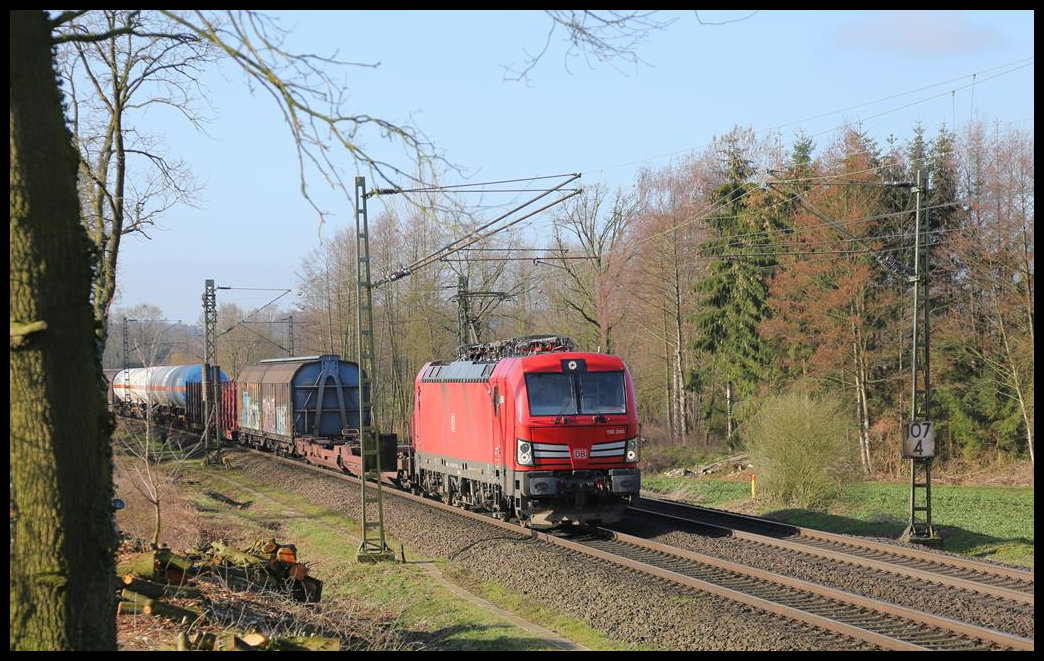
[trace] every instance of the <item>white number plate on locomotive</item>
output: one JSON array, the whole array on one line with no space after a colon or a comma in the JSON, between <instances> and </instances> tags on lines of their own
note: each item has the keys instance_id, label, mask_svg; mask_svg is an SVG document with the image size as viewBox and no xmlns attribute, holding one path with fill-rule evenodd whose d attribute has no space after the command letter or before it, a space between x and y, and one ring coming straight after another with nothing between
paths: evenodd
<instances>
[{"instance_id":1,"label":"white number plate on locomotive","mask_svg":"<svg viewBox=\"0 0 1044 661\"><path fill-rule=\"evenodd\" d=\"M582 459L587 458L589 452L585 449L573 449L573 457L576 459Z\"/></svg>"}]
</instances>

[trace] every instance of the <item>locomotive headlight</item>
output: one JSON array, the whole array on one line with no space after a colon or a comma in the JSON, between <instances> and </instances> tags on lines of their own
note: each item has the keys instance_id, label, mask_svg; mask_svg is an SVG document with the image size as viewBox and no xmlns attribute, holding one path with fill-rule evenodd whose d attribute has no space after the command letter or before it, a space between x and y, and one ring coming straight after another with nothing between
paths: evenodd
<instances>
[{"instance_id":1,"label":"locomotive headlight","mask_svg":"<svg viewBox=\"0 0 1044 661\"><path fill-rule=\"evenodd\" d=\"M533 455L531 443L523 439L517 439L517 448L516 457L518 465L533 465Z\"/></svg>"},{"instance_id":2,"label":"locomotive headlight","mask_svg":"<svg viewBox=\"0 0 1044 661\"><path fill-rule=\"evenodd\" d=\"M626 441L626 448L625 461L630 462L638 462L638 437L634 437Z\"/></svg>"}]
</instances>

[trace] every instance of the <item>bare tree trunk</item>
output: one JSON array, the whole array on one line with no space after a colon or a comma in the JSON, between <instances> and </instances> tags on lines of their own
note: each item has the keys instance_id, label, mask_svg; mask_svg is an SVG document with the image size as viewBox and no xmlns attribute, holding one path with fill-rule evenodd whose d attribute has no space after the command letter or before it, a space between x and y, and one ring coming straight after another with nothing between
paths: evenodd
<instances>
[{"instance_id":1,"label":"bare tree trunk","mask_svg":"<svg viewBox=\"0 0 1044 661\"><path fill-rule=\"evenodd\" d=\"M869 418L870 414L866 392L867 386L866 353L858 323L855 319L862 318L861 309L853 313L852 332L852 350L855 398L861 462L865 473L869 475L872 471L869 436Z\"/></svg>"},{"instance_id":2,"label":"bare tree trunk","mask_svg":"<svg viewBox=\"0 0 1044 661\"><path fill-rule=\"evenodd\" d=\"M861 366L861 370L858 390L859 394L859 400L862 411L862 423L860 429L860 440L865 457L865 469L868 475L873 473L873 469L869 428L870 412L867 394L867 373L865 363Z\"/></svg>"},{"instance_id":3,"label":"bare tree trunk","mask_svg":"<svg viewBox=\"0 0 1044 661\"><path fill-rule=\"evenodd\" d=\"M732 448L733 428L733 384L731 380L726 380L726 410L727 416L726 445Z\"/></svg>"},{"instance_id":4,"label":"bare tree trunk","mask_svg":"<svg viewBox=\"0 0 1044 661\"><path fill-rule=\"evenodd\" d=\"M77 157L68 140L52 58L52 39L44 10L11 10L10 15L10 392L10 650L114 650L116 645L113 591L115 534L113 522L110 423L103 396L100 360L90 302L91 278L87 237L81 224L76 189Z\"/></svg>"},{"instance_id":5,"label":"bare tree trunk","mask_svg":"<svg viewBox=\"0 0 1044 661\"><path fill-rule=\"evenodd\" d=\"M995 297L995 309L998 321L998 328L1003 343L1007 374L1003 375L1009 380L1019 405L1020 413L1026 427L1027 446L1031 461L1031 465L1035 465L1034 458L1033 420L1030 416L1026 393L1020 373L1020 367L1018 363L1018 359L1014 353L1010 343L1002 309L998 298Z\"/></svg>"},{"instance_id":6,"label":"bare tree trunk","mask_svg":"<svg viewBox=\"0 0 1044 661\"><path fill-rule=\"evenodd\" d=\"M684 340L682 330L682 309L680 279L676 260L675 267L674 298L675 346L675 357L674 366L676 417L681 441L684 445L687 441L689 430L686 412L687 406L687 398L684 381Z\"/></svg>"},{"instance_id":7,"label":"bare tree trunk","mask_svg":"<svg viewBox=\"0 0 1044 661\"><path fill-rule=\"evenodd\" d=\"M663 334L665 377L665 389L667 400L667 412L670 442L675 445L679 439L679 435L677 429L677 421L674 403L674 394L671 355L668 337L668 329L666 309L665 307L662 312L663 316Z\"/></svg>"},{"instance_id":8,"label":"bare tree trunk","mask_svg":"<svg viewBox=\"0 0 1044 661\"><path fill-rule=\"evenodd\" d=\"M866 401L866 391L865 374L860 359L858 341L854 339L852 345L853 352L854 400L856 407L856 415L861 462L864 473L870 474L871 470L869 447Z\"/></svg>"}]
</instances>

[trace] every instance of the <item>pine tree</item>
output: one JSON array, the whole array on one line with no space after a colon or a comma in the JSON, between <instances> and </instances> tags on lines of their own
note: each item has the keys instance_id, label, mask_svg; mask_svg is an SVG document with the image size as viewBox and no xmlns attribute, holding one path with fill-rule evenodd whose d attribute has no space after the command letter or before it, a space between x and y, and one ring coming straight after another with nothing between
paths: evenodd
<instances>
[{"instance_id":1,"label":"pine tree","mask_svg":"<svg viewBox=\"0 0 1044 661\"><path fill-rule=\"evenodd\" d=\"M693 320L697 330L694 347L709 356L720 388L726 393L727 440L731 447L735 445L733 418L735 397L750 396L766 374L769 363L768 354L758 332L759 326L768 315L768 278L775 263L775 237L779 224L763 206L767 195L751 181L752 164L744 155L737 136L733 134L726 139L724 181L714 192L713 199L718 211L706 220L718 238L705 246L704 255L710 259L707 275L695 286L701 304Z\"/></svg>"}]
</instances>

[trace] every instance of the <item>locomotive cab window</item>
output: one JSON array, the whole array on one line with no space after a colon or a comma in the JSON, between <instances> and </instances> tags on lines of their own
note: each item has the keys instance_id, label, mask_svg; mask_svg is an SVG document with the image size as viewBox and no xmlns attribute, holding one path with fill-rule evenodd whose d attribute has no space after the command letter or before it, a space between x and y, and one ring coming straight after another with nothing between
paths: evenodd
<instances>
[{"instance_id":1,"label":"locomotive cab window","mask_svg":"<svg viewBox=\"0 0 1044 661\"><path fill-rule=\"evenodd\" d=\"M589 414L626 414L626 401L623 372L607 372L555 373L529 373L525 374L530 414L536 416L551 416Z\"/></svg>"},{"instance_id":2,"label":"locomotive cab window","mask_svg":"<svg viewBox=\"0 0 1044 661\"><path fill-rule=\"evenodd\" d=\"M581 413L588 414L621 414L626 413L626 402L623 376L623 372L584 372L576 375L581 395Z\"/></svg>"},{"instance_id":3,"label":"locomotive cab window","mask_svg":"<svg viewBox=\"0 0 1044 661\"><path fill-rule=\"evenodd\" d=\"M542 415L577 415L577 407L573 375L561 373L527 373L525 376L530 409L530 414L535 416Z\"/></svg>"}]
</instances>

